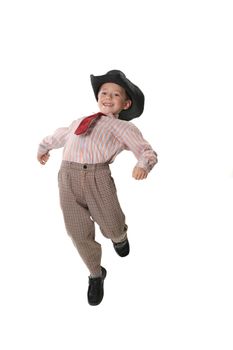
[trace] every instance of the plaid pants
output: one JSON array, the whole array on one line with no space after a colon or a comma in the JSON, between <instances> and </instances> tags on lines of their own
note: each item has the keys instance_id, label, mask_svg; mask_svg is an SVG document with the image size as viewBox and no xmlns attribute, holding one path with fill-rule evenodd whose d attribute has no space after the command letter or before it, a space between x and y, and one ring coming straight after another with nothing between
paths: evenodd
<instances>
[{"instance_id":1,"label":"plaid pants","mask_svg":"<svg viewBox=\"0 0 233 350\"><path fill-rule=\"evenodd\" d=\"M71 238L85 264L93 277L101 275L101 245L95 241L95 221L99 226L101 231L104 236L116 242L122 241L126 236L127 227L124 214L121 209L117 196L115 184L108 164L82 164L66 161L62 161L61 167L58 175L60 202L67 232Z\"/></svg>"}]
</instances>

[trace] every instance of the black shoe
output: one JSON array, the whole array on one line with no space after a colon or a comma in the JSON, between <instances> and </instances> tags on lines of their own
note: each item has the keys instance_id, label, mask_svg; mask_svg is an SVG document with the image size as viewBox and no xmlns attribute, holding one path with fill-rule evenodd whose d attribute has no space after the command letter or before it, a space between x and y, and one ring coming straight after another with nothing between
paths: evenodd
<instances>
[{"instance_id":1,"label":"black shoe","mask_svg":"<svg viewBox=\"0 0 233 350\"><path fill-rule=\"evenodd\" d=\"M101 267L102 275L103 276L95 278L89 277L88 297L88 303L93 306L95 306L101 303L102 300L104 295L104 290L103 288L104 280L107 274L107 272L105 268Z\"/></svg>"},{"instance_id":2,"label":"black shoe","mask_svg":"<svg viewBox=\"0 0 233 350\"><path fill-rule=\"evenodd\" d=\"M128 255L130 251L130 248L128 239L127 238L123 241L118 243L114 243L113 241L113 245L115 250L119 256L124 257Z\"/></svg>"}]
</instances>

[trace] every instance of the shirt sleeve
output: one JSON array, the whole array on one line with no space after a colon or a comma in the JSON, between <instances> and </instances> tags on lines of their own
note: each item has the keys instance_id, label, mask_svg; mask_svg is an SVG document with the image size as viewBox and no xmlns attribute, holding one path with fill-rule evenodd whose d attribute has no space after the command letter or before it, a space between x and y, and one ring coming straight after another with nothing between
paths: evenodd
<instances>
[{"instance_id":1,"label":"shirt sleeve","mask_svg":"<svg viewBox=\"0 0 233 350\"><path fill-rule=\"evenodd\" d=\"M130 123L130 124L123 136L123 140L125 147L125 149L127 149L133 152L138 161L136 165L136 166L144 169L148 172L151 171L154 166L157 162L157 153L153 150L151 146L143 137L141 132L140 131L134 124Z\"/></svg>"},{"instance_id":2,"label":"shirt sleeve","mask_svg":"<svg viewBox=\"0 0 233 350\"><path fill-rule=\"evenodd\" d=\"M73 121L71 125L69 127L65 127L59 128L51 135L47 136L43 139L39 145L38 152L39 156L41 154L44 154L48 152L53 149L57 149L63 147L64 147L65 144L72 130L74 125L77 121Z\"/></svg>"}]
</instances>

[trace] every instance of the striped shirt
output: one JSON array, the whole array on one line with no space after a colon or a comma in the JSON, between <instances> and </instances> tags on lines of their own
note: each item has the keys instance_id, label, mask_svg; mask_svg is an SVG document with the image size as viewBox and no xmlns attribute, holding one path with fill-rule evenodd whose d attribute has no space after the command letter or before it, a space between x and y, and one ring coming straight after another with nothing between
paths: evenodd
<instances>
[{"instance_id":1,"label":"striped shirt","mask_svg":"<svg viewBox=\"0 0 233 350\"><path fill-rule=\"evenodd\" d=\"M60 128L55 131L53 135L48 136L43 139L39 146L38 153L39 155L44 154L53 149L64 147L63 152L63 160L74 162L90 164L103 163L112 163L116 157L122 150L131 150L139 162L135 165L142 168L149 172L157 162L157 155L148 142L143 137L138 128L131 122L118 119L110 115L107 116L102 116L88 132L89 133L76 136L75 131L83 118L73 121L69 127Z\"/></svg>"}]
</instances>

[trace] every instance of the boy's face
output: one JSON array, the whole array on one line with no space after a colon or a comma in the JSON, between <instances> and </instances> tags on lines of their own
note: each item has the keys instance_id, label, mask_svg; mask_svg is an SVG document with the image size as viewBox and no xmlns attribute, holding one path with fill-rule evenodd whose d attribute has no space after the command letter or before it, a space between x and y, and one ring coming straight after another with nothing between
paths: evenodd
<instances>
[{"instance_id":1,"label":"boy's face","mask_svg":"<svg viewBox=\"0 0 233 350\"><path fill-rule=\"evenodd\" d=\"M106 83L101 86L99 91L98 94L98 105L101 112L105 114L109 114L118 115L122 110L126 110L130 107L132 102L128 98L126 94L125 89L119 85L114 83Z\"/></svg>"}]
</instances>

